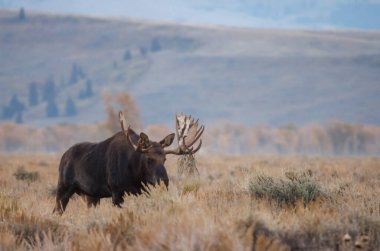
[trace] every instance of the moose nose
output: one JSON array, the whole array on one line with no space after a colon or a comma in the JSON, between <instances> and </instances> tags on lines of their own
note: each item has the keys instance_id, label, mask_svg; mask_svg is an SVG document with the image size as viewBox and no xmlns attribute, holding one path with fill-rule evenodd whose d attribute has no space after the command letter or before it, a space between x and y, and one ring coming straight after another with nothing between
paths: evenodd
<instances>
[{"instance_id":1,"label":"moose nose","mask_svg":"<svg viewBox=\"0 0 380 251\"><path fill-rule=\"evenodd\" d=\"M148 182L149 184L155 186L157 184L157 180L155 177L148 180Z\"/></svg>"},{"instance_id":2,"label":"moose nose","mask_svg":"<svg viewBox=\"0 0 380 251\"><path fill-rule=\"evenodd\" d=\"M162 181L165 185L167 189L169 185L169 180L166 170L167 169L163 166L165 165L159 165L156 170L156 175L158 183L159 183Z\"/></svg>"}]
</instances>

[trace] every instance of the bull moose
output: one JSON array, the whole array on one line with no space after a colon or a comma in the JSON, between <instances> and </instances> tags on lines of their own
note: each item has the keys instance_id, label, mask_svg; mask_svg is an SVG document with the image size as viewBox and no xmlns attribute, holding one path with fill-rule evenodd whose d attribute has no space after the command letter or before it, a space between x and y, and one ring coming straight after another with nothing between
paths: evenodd
<instances>
[{"instance_id":1,"label":"bull moose","mask_svg":"<svg viewBox=\"0 0 380 251\"><path fill-rule=\"evenodd\" d=\"M188 154L194 154L201 148L202 140L199 141L199 145L194 149L193 145L199 139L205 129L202 125L198 130L198 120L196 121L189 116L181 115L176 115L176 124L178 143L178 148L171 150L165 150L165 148L171 145L175 137L174 133L167 135L165 138L158 142L151 141L147 135L142 132L138 135L129 127L125 130L123 113L119 111L119 118L122 130L111 137L98 143L93 143L85 142L76 144L69 148L62 156L59 167L59 176L57 188L56 201L54 212L63 213L71 196L75 193L86 196L88 207L95 206L100 203L100 198L112 197L112 203L116 206L120 207L123 202L123 196L125 193L134 195L138 195L145 191L147 185L155 185L160 182L164 183L167 188L169 184L169 180L166 169L164 165L167 154L183 155Z\"/></svg>"}]
</instances>

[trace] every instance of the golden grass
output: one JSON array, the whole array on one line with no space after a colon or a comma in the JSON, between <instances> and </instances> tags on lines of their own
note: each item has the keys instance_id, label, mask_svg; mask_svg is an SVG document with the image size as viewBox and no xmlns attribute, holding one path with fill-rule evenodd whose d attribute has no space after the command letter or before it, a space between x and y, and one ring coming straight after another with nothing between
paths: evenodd
<instances>
[{"instance_id":1,"label":"golden grass","mask_svg":"<svg viewBox=\"0 0 380 251\"><path fill-rule=\"evenodd\" d=\"M170 178L170 186L168 191L162 187L152 189L150 196L126 196L122 209L114 207L109 199L102 199L99 207L88 209L84 200L76 195L71 199L63 216L52 214L55 200L54 193L57 180L59 156L55 155L0 155L0 250L292 250L334 250L338 247L341 251L346 243L341 243L346 232L353 238L351 246L359 240L369 238L367 250L375 250L380 244L380 159L368 157L352 158L293 157L250 157L198 156L197 165L200 175L189 179L180 177L177 171L177 157L170 156L166 164ZM305 207L301 201L293 207L279 207L264 198L257 199L249 193L249 182L258 175L270 176L276 179L284 179L289 172L300 173L311 170L316 181L329 196L329 200L315 200ZM38 179L32 180L16 179L17 170L23 170L27 173L38 173Z\"/></svg>"}]
</instances>

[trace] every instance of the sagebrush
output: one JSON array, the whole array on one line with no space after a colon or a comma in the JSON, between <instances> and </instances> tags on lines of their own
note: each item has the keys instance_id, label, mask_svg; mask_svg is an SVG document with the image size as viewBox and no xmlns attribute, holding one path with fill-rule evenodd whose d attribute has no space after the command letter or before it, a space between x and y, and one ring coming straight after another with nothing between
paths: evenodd
<instances>
[{"instance_id":1,"label":"sagebrush","mask_svg":"<svg viewBox=\"0 0 380 251\"><path fill-rule=\"evenodd\" d=\"M279 206L296 206L297 201L302 201L304 206L305 206L319 198L322 199L328 197L326 192L324 192L319 184L312 176L312 171L307 171L299 173L290 172L286 173L286 179L281 179L275 180L273 177L265 175L258 175L250 181L249 188L251 194L257 198L265 198Z\"/></svg>"},{"instance_id":2,"label":"sagebrush","mask_svg":"<svg viewBox=\"0 0 380 251\"><path fill-rule=\"evenodd\" d=\"M217 155L197 156L199 176L184 178L178 174L177 157L169 156L166 164L170 180L169 190L162 186L150 189L150 193L139 196L124 196L125 202L122 208L113 207L109 199L102 199L98 207L88 209L82 197L74 196L62 218L52 213L54 206L54 188L57 184L59 155L0 155L0 250L253 250L337 250L350 250L355 244L360 242L364 250L377 250L380 244L380 211L378 199L380 192L380 160L376 158L343 158L287 157L270 156L266 157L237 157ZM21 165L26 172L39 172L39 179L31 182L15 178L14 174ZM342 242L343 238L348 236L352 239L346 243ZM284 187L285 193L279 189Z\"/></svg>"}]
</instances>

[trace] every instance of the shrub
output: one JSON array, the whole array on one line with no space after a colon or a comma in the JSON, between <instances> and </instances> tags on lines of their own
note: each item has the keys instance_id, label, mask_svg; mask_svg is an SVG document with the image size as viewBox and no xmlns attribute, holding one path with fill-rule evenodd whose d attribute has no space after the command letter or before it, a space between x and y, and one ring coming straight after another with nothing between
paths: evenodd
<instances>
[{"instance_id":1,"label":"shrub","mask_svg":"<svg viewBox=\"0 0 380 251\"><path fill-rule=\"evenodd\" d=\"M21 214L14 215L11 220L11 224L8 225L8 229L17 237L17 243L19 244L26 243L30 245L36 245L38 241L43 241L45 237L50 235L50 237L54 243L61 243L63 239L66 228L58 223L58 222L36 216L30 216L23 213L19 213Z\"/></svg>"},{"instance_id":2,"label":"shrub","mask_svg":"<svg viewBox=\"0 0 380 251\"><path fill-rule=\"evenodd\" d=\"M292 172L286 173L286 180L281 179L276 181L271 177L263 175L260 175L252 179L249 184L249 190L252 195L257 198L264 198L276 203L279 207L288 206L295 206L297 201L302 201L305 207L311 202L315 200L319 197L322 198L326 197L326 194L322 191L320 187L312 176L311 171L301 173L297 174Z\"/></svg>"},{"instance_id":3,"label":"shrub","mask_svg":"<svg viewBox=\"0 0 380 251\"><path fill-rule=\"evenodd\" d=\"M15 176L17 180L21 180L29 182L28 183L36 181L39 179L39 173L37 172L29 172L25 170L23 166L20 166L17 170L13 175Z\"/></svg>"},{"instance_id":4,"label":"shrub","mask_svg":"<svg viewBox=\"0 0 380 251\"><path fill-rule=\"evenodd\" d=\"M16 239L16 244L19 245L24 243L28 245L35 245L38 240L42 241L50 232L53 243L58 243L62 242L62 241L66 228L58 223L54 221L36 216L32 216L25 214L19 204L17 197L3 193L0 193L0 222L2 223L0 227L0 235L6 232L11 233ZM0 250L3 250L2 246L0 242Z\"/></svg>"}]
</instances>

